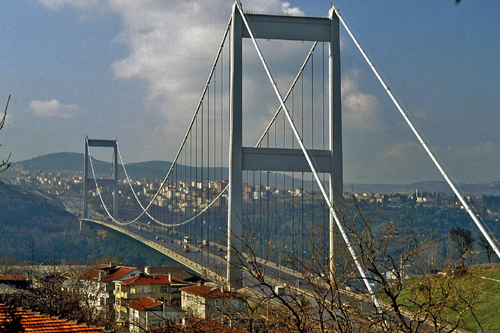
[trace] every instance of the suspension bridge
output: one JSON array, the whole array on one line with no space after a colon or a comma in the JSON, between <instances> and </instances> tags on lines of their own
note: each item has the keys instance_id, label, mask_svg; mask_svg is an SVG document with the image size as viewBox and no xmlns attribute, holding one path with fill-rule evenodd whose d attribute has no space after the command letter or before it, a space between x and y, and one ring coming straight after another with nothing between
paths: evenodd
<instances>
[{"instance_id":1,"label":"suspension bridge","mask_svg":"<svg viewBox=\"0 0 500 333\"><path fill-rule=\"evenodd\" d=\"M163 180L152 183L147 191L139 181L130 178L116 140L85 139L85 152L82 220L105 225L130 236L180 262L210 279L237 289L244 285L246 277L241 268L242 264L250 262L255 266L266 265L266 274L273 278L297 279L297 274L289 258L306 261L314 256L321 258L323 266L334 272L336 245L344 244L369 292L371 287L341 219L340 203L343 198L340 47L340 25L346 30L420 143L499 257L498 243L447 173L377 71L336 8L332 8L326 18L268 15L245 13L240 3L236 1L200 98L177 153ZM270 87L276 95L276 109L267 126L252 131L262 130L261 138L249 145L244 138L244 117L252 117L252 110L243 107L244 64L243 43L244 39L250 40L262 64ZM311 46L290 86L282 93L259 47L260 40L276 40L309 42ZM91 151L92 147L113 149L113 167L109 174L99 173L94 166ZM126 179L118 179L120 164Z\"/></svg>"}]
</instances>

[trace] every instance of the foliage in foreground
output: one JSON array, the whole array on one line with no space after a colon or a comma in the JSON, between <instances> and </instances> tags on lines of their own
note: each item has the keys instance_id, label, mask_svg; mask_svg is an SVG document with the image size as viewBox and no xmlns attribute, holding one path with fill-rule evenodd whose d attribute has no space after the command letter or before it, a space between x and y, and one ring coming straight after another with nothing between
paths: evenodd
<instances>
[{"instance_id":1,"label":"foliage in foreground","mask_svg":"<svg viewBox=\"0 0 500 333\"><path fill-rule=\"evenodd\" d=\"M411 310L415 310L419 307L413 303L423 304L425 300L433 299L434 303L448 301L458 304L447 314L451 317L456 316L455 309L461 309L458 305L461 302L475 302L471 311L462 313L459 327L472 331L484 330L489 331L500 330L500 323L498 319L498 310L500 306L500 267L489 267L485 268L469 268L466 273L458 276L447 274L436 274L416 277L405 281L405 290L401 296L401 302ZM453 289L459 288L463 290L457 295L464 295L464 300L451 297ZM432 297L428 296L432 293Z\"/></svg>"},{"instance_id":2,"label":"foliage in foreground","mask_svg":"<svg viewBox=\"0 0 500 333\"><path fill-rule=\"evenodd\" d=\"M377 222L377 234L374 228L377 217L365 214L358 201L354 200L341 211L341 222L348 234L359 264L367 274L367 281L374 291L373 295L368 293L356 264L338 232L331 261L326 260L329 256L324 244L315 243L315 232L311 233L312 254L310 259L306 260L288 255L288 259L301 274L301 284L295 285L288 282L285 293L279 293L274 287L277 282L265 277L266 261L260 261L255 254L255 240L260 237L250 227L241 241L241 247L234 248L240 258L248 257L240 263L251 277L250 282L251 290L259 290L249 302L250 320L247 329L256 332L261 325L278 332L358 332L361 328L365 332L422 332L429 329L436 332L454 332L469 316L480 326L475 311L480 293L475 277L471 275L460 277L453 275L439 276L427 274L433 268L428 256L432 252L430 238L417 237L410 222ZM275 252L285 247L274 243L267 251L267 258L277 257ZM408 283L408 276L424 276L418 282Z\"/></svg>"}]
</instances>

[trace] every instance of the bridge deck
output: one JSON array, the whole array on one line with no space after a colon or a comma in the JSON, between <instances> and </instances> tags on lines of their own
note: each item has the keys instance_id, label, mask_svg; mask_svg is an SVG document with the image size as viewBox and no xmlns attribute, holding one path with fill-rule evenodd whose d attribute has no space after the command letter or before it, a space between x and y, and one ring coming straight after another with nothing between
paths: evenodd
<instances>
[{"instance_id":1,"label":"bridge deck","mask_svg":"<svg viewBox=\"0 0 500 333\"><path fill-rule=\"evenodd\" d=\"M225 283L225 277L216 271L217 267L225 267L226 263L223 258L212 253L206 252L210 257L209 263L203 265L196 261L196 257L200 255L199 253L195 252L183 253L182 250L177 250L161 244L150 238L155 236L151 233L146 233L142 235L130 230L124 226L120 226L110 222L92 219L81 219L84 221L95 223L106 227L126 235L146 245L171 258L199 274L204 278L219 283ZM176 242L181 242L179 238ZM170 244L175 244L175 242Z\"/></svg>"}]
</instances>

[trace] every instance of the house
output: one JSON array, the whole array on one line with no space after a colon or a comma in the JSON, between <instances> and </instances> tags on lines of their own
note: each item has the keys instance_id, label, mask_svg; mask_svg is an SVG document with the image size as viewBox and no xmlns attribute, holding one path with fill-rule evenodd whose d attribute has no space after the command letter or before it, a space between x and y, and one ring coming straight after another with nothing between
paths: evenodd
<instances>
[{"instance_id":1,"label":"house","mask_svg":"<svg viewBox=\"0 0 500 333\"><path fill-rule=\"evenodd\" d=\"M224 287L211 286L200 283L197 285L180 288L181 294L182 309L186 311L189 318L196 317L204 319L230 323L234 320L245 318L246 314L246 307L245 296L236 292L224 290Z\"/></svg>"},{"instance_id":2,"label":"house","mask_svg":"<svg viewBox=\"0 0 500 333\"><path fill-rule=\"evenodd\" d=\"M114 306L117 322L123 325L128 321L128 309L127 305L132 301L146 297L150 297L164 302L168 305L176 306L180 306L181 302L181 297L179 288L190 285L184 281L174 278L170 275L156 274L148 274L142 273L136 276L125 279L116 281L115 286L115 304Z\"/></svg>"},{"instance_id":3,"label":"house","mask_svg":"<svg viewBox=\"0 0 500 333\"><path fill-rule=\"evenodd\" d=\"M4 301L11 295L15 294L18 289L27 289L28 285L28 282L25 276L19 275L0 275L0 301Z\"/></svg>"},{"instance_id":4,"label":"house","mask_svg":"<svg viewBox=\"0 0 500 333\"><path fill-rule=\"evenodd\" d=\"M180 308L169 305L150 297L146 297L132 301L128 304L129 322L129 331L133 333L140 333L148 331L152 328L164 325L166 322L171 323L180 323L185 316L185 312Z\"/></svg>"},{"instance_id":5,"label":"house","mask_svg":"<svg viewBox=\"0 0 500 333\"><path fill-rule=\"evenodd\" d=\"M0 284L3 284L11 287L17 289L26 289L28 286L28 281L26 277L22 275L0 275Z\"/></svg>"},{"instance_id":6,"label":"house","mask_svg":"<svg viewBox=\"0 0 500 333\"><path fill-rule=\"evenodd\" d=\"M435 199L434 198L430 196L425 196L427 197L417 197L417 198L416 202L419 203L434 203L435 201Z\"/></svg>"},{"instance_id":7,"label":"house","mask_svg":"<svg viewBox=\"0 0 500 333\"><path fill-rule=\"evenodd\" d=\"M96 300L94 306L104 308L105 306L112 307L115 302L114 295L115 281L117 281L131 277L137 276L143 272L136 267L124 266L117 266L111 263L112 264L101 264L90 271L84 274L80 277L80 281L86 282L86 291L91 294L91 298Z\"/></svg>"},{"instance_id":8,"label":"house","mask_svg":"<svg viewBox=\"0 0 500 333\"><path fill-rule=\"evenodd\" d=\"M196 283L201 279L187 272L186 268L182 267L175 267L153 266L146 266L144 267L140 266L137 268L147 274L155 274L170 275L174 278L181 280L185 282L191 282Z\"/></svg>"}]
</instances>

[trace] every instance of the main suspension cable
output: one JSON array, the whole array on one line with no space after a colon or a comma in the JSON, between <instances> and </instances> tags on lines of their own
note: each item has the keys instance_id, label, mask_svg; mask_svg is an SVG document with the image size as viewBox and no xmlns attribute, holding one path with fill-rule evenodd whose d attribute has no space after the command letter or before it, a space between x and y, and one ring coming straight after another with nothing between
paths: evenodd
<instances>
[{"instance_id":1,"label":"main suspension cable","mask_svg":"<svg viewBox=\"0 0 500 333\"><path fill-rule=\"evenodd\" d=\"M336 14L346 30L368 64L398 110L432 161L448 184L460 201L469 215L475 223L481 232L493 249L498 257L500 258L500 251L496 244L498 241L485 229L484 222L481 221L475 213L465 198L464 194L460 192L455 184L442 167L434 153L430 149L428 144L424 139L422 135L417 129L393 94L390 89L381 76L351 31L342 17L338 8L334 7L333 8Z\"/></svg>"},{"instance_id":2,"label":"main suspension cable","mask_svg":"<svg viewBox=\"0 0 500 333\"><path fill-rule=\"evenodd\" d=\"M126 223L129 224L135 222L141 218L145 214L157 223L167 227L172 227L181 225L190 222L203 213L214 204L216 200L212 202L201 212L194 217L184 222L177 224L166 224L156 219L148 212L151 206L161 192L177 163L190 134L194 123L201 108L210 83L215 71L231 26L232 18L231 16L227 25L221 42L205 86L200 98L195 112L188 127L188 128L174 159L166 175L160 185L158 190L150 201L146 207L142 206L132 187L132 192L134 192L134 196L141 207L142 211L135 219ZM224 193L224 190L219 193L218 198ZM124 170L125 168L122 159L122 163ZM130 186L130 179L128 179ZM121 153L120 158L121 160Z\"/></svg>"},{"instance_id":3,"label":"main suspension cable","mask_svg":"<svg viewBox=\"0 0 500 333\"><path fill-rule=\"evenodd\" d=\"M381 310L381 306L369 282L365 272L352 246L348 236L333 205L328 196L319 177L315 166L312 161L310 154L303 144L303 140L299 134L295 125L285 104L277 86L264 59L253 33L252 29L243 12L238 2L236 2L236 7L237 7L250 36L256 50L273 88L280 102L281 106L299 145L321 191L332 215L339 229L344 240L355 263L366 287L370 294L374 303L378 310Z\"/></svg>"}]
</instances>

